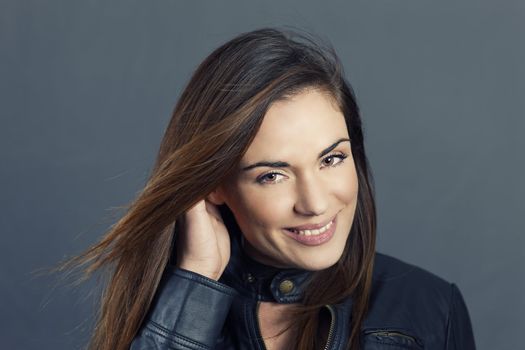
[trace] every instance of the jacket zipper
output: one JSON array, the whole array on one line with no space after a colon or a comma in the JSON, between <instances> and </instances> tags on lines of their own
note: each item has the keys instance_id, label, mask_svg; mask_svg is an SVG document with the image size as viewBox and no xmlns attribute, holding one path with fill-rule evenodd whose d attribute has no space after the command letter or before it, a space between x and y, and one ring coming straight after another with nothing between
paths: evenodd
<instances>
[{"instance_id":1,"label":"jacket zipper","mask_svg":"<svg viewBox=\"0 0 525 350\"><path fill-rule=\"evenodd\" d=\"M326 346L325 344L324 350L328 350L329 348L330 343L331 343L335 326L335 318L336 316L334 311L331 305L325 305L329 310L331 314L331 320Z\"/></svg>"},{"instance_id":2,"label":"jacket zipper","mask_svg":"<svg viewBox=\"0 0 525 350\"><path fill-rule=\"evenodd\" d=\"M371 335L386 336L398 336L410 339L411 340L416 342L416 339L413 337L402 333L390 331L378 331L376 332L366 333Z\"/></svg>"},{"instance_id":3,"label":"jacket zipper","mask_svg":"<svg viewBox=\"0 0 525 350\"><path fill-rule=\"evenodd\" d=\"M262 346L263 350L267 350L264 340L260 331L261 327L259 319L259 307L260 301L257 301L256 310L256 323L257 321L256 333L258 341ZM260 342L259 340L260 338Z\"/></svg>"},{"instance_id":4,"label":"jacket zipper","mask_svg":"<svg viewBox=\"0 0 525 350\"><path fill-rule=\"evenodd\" d=\"M328 350L331 343L334 331L335 325L335 320L336 316L334 311L331 305L325 305L329 310L331 314L331 320L326 346L325 344L324 350ZM260 343L261 343L264 350L267 350L263 338L262 340L262 335L260 332L260 327L261 327L258 314L259 312L259 307L260 301L258 301L257 304L256 309L256 313L257 327L256 332L258 339L261 339ZM385 333L387 332L382 332Z\"/></svg>"}]
</instances>

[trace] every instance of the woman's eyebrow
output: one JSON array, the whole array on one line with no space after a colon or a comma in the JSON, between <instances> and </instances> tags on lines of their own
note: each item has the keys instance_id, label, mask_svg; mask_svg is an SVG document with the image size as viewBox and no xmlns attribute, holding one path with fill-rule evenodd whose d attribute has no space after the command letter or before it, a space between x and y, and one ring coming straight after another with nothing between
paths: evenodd
<instances>
[{"instance_id":1,"label":"woman's eyebrow","mask_svg":"<svg viewBox=\"0 0 525 350\"><path fill-rule=\"evenodd\" d=\"M246 166L241 169L243 171L247 171L257 167L269 167L278 168L289 167L290 165L289 163L281 161L262 161ZM320 158L327 154L335 148L340 143L344 141L349 141L350 143L350 138L341 138L328 147L321 151L318 157Z\"/></svg>"}]
</instances>

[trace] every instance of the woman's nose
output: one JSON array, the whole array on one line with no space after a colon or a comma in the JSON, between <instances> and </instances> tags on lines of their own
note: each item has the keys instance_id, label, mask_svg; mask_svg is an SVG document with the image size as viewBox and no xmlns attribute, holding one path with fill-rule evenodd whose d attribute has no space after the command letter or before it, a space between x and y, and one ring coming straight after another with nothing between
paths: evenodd
<instances>
[{"instance_id":1,"label":"woman's nose","mask_svg":"<svg viewBox=\"0 0 525 350\"><path fill-rule=\"evenodd\" d=\"M294 205L294 211L303 215L315 216L324 214L328 208L328 190L323 182L318 178L313 175L306 178L303 177L297 185L296 190L297 191L295 204Z\"/></svg>"}]
</instances>

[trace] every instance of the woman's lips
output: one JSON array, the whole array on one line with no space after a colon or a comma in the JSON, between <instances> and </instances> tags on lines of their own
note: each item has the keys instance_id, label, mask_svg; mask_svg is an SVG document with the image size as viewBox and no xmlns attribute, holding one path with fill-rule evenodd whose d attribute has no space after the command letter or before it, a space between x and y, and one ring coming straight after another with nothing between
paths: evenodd
<instances>
[{"instance_id":1,"label":"woman's lips","mask_svg":"<svg viewBox=\"0 0 525 350\"><path fill-rule=\"evenodd\" d=\"M337 223L337 215L331 222L331 226L325 231L316 235L316 234L307 235L303 234L300 234L289 229L285 229L283 230L287 236L293 239L302 244L309 246L315 246L323 244L329 241L333 236L335 232Z\"/></svg>"},{"instance_id":2,"label":"woman's lips","mask_svg":"<svg viewBox=\"0 0 525 350\"><path fill-rule=\"evenodd\" d=\"M294 227L290 227L286 229L293 230L312 230L319 229L325 226L329 223L334 220L335 216L329 220L323 223L317 224L303 225Z\"/></svg>"}]
</instances>

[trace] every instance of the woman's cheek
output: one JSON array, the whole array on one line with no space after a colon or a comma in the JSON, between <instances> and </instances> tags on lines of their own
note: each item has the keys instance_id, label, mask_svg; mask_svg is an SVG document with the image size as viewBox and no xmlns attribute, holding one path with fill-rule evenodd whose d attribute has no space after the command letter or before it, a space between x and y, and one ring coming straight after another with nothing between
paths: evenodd
<instances>
[{"instance_id":1,"label":"woman's cheek","mask_svg":"<svg viewBox=\"0 0 525 350\"><path fill-rule=\"evenodd\" d=\"M357 196L358 186L357 187L357 182L351 181L346 181L348 182L341 181L338 185L339 185L336 190L337 195L341 200L342 201L346 203L350 203L356 200Z\"/></svg>"},{"instance_id":2,"label":"woman's cheek","mask_svg":"<svg viewBox=\"0 0 525 350\"><path fill-rule=\"evenodd\" d=\"M348 167L346 172L341 176L336 177L338 178L333 179L334 191L340 199L347 203L354 201L357 197L358 191L358 183L357 174L354 165Z\"/></svg>"},{"instance_id":3,"label":"woman's cheek","mask_svg":"<svg viewBox=\"0 0 525 350\"><path fill-rule=\"evenodd\" d=\"M258 221L267 225L271 225L273 221L279 220L278 218L288 211L286 211L287 204L286 195L284 195L280 192L267 190L267 191L262 190L257 193L253 193L250 197L246 199L246 205L250 212L251 212L257 217Z\"/></svg>"}]
</instances>

